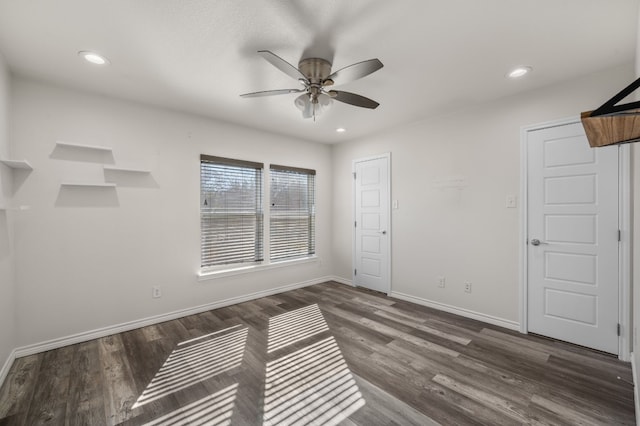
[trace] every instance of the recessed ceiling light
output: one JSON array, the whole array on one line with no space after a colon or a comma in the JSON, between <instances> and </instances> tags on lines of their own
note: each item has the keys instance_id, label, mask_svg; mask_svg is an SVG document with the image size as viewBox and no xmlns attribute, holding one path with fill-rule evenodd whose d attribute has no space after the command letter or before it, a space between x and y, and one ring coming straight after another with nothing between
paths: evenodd
<instances>
[{"instance_id":1,"label":"recessed ceiling light","mask_svg":"<svg viewBox=\"0 0 640 426\"><path fill-rule=\"evenodd\" d=\"M96 65L106 65L110 63L108 59L105 57L95 52L89 51L79 51L78 54L81 57L86 60L86 61Z\"/></svg>"},{"instance_id":2,"label":"recessed ceiling light","mask_svg":"<svg viewBox=\"0 0 640 426\"><path fill-rule=\"evenodd\" d=\"M507 77L512 78L518 78L522 77L532 71L532 67L528 66L521 66L511 70L508 74L507 72Z\"/></svg>"},{"instance_id":3,"label":"recessed ceiling light","mask_svg":"<svg viewBox=\"0 0 640 426\"><path fill-rule=\"evenodd\" d=\"M346 129L341 127L339 128L338 129L337 127L336 132L341 133L347 132L346 131Z\"/></svg>"}]
</instances>

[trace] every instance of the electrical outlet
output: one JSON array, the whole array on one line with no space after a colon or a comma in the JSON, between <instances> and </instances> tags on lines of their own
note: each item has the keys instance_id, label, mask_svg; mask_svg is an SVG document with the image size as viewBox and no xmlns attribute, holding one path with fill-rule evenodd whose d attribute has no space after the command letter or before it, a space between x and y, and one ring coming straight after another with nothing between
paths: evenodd
<instances>
[{"instance_id":1,"label":"electrical outlet","mask_svg":"<svg viewBox=\"0 0 640 426\"><path fill-rule=\"evenodd\" d=\"M438 287L440 288L444 288L445 286L445 277L443 276L438 276L437 279L438 283Z\"/></svg>"},{"instance_id":2,"label":"electrical outlet","mask_svg":"<svg viewBox=\"0 0 640 426\"><path fill-rule=\"evenodd\" d=\"M162 292L160 287L158 286L153 286L152 289L152 297L154 298L158 298L162 297Z\"/></svg>"},{"instance_id":3,"label":"electrical outlet","mask_svg":"<svg viewBox=\"0 0 640 426\"><path fill-rule=\"evenodd\" d=\"M472 291L472 283L467 281L465 281L464 284L464 291L467 293L471 293Z\"/></svg>"}]
</instances>

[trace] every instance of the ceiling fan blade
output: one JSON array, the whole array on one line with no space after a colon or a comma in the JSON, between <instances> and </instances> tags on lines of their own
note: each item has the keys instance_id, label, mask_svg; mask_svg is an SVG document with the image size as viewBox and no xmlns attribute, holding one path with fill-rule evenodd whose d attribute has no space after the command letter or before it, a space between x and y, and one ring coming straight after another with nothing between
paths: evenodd
<instances>
[{"instance_id":1,"label":"ceiling fan blade","mask_svg":"<svg viewBox=\"0 0 640 426\"><path fill-rule=\"evenodd\" d=\"M378 70L384 66L377 58L356 63L341 69L331 74L326 80L332 80L337 85L353 81L366 76Z\"/></svg>"},{"instance_id":2,"label":"ceiling fan blade","mask_svg":"<svg viewBox=\"0 0 640 426\"><path fill-rule=\"evenodd\" d=\"M281 89L279 90L273 90L261 91L243 94L239 95L242 97L257 97L277 95L286 94L296 93L300 93L306 91L303 89Z\"/></svg>"},{"instance_id":3,"label":"ceiling fan blade","mask_svg":"<svg viewBox=\"0 0 640 426\"><path fill-rule=\"evenodd\" d=\"M340 91L335 91L333 90L328 92L329 96L330 96L338 101L352 105L367 108L374 109L378 107L379 103L373 100L360 95L348 92Z\"/></svg>"},{"instance_id":4,"label":"ceiling fan blade","mask_svg":"<svg viewBox=\"0 0 640 426\"><path fill-rule=\"evenodd\" d=\"M257 52L266 60L284 73L297 80L301 79L306 82L308 81L304 74L299 70L291 64L286 61L273 53L267 50L262 50Z\"/></svg>"}]
</instances>

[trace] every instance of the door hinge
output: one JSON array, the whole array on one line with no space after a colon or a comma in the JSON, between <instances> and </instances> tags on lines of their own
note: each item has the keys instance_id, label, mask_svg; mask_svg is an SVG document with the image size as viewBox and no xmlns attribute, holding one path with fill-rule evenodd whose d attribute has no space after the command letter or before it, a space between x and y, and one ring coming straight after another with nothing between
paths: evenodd
<instances>
[{"instance_id":1,"label":"door hinge","mask_svg":"<svg viewBox=\"0 0 640 426\"><path fill-rule=\"evenodd\" d=\"M617 335L620 336L621 334L621 326L618 322L617 327Z\"/></svg>"},{"instance_id":2,"label":"door hinge","mask_svg":"<svg viewBox=\"0 0 640 426\"><path fill-rule=\"evenodd\" d=\"M618 230L618 240L620 243L621 239L621 230Z\"/></svg>"},{"instance_id":3,"label":"door hinge","mask_svg":"<svg viewBox=\"0 0 640 426\"><path fill-rule=\"evenodd\" d=\"M353 177L355 181L356 179L356 172L353 172Z\"/></svg>"},{"instance_id":4,"label":"door hinge","mask_svg":"<svg viewBox=\"0 0 640 426\"><path fill-rule=\"evenodd\" d=\"M354 227L358 228L357 227L357 221L354 221Z\"/></svg>"},{"instance_id":5,"label":"door hinge","mask_svg":"<svg viewBox=\"0 0 640 426\"><path fill-rule=\"evenodd\" d=\"M357 276L357 269L354 269L354 276Z\"/></svg>"}]
</instances>

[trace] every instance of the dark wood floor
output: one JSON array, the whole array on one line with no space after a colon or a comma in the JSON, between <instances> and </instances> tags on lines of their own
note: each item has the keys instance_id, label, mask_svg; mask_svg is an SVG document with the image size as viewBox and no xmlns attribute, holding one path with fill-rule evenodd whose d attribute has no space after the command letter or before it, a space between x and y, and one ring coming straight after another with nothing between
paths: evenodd
<instances>
[{"instance_id":1,"label":"dark wood floor","mask_svg":"<svg viewBox=\"0 0 640 426\"><path fill-rule=\"evenodd\" d=\"M335 283L325 283L15 360L0 394L0 425L174 425L304 425L327 424L364 425L505 425L530 424L635 425L631 367L607 355L533 336L525 336L500 328Z\"/></svg>"}]
</instances>

